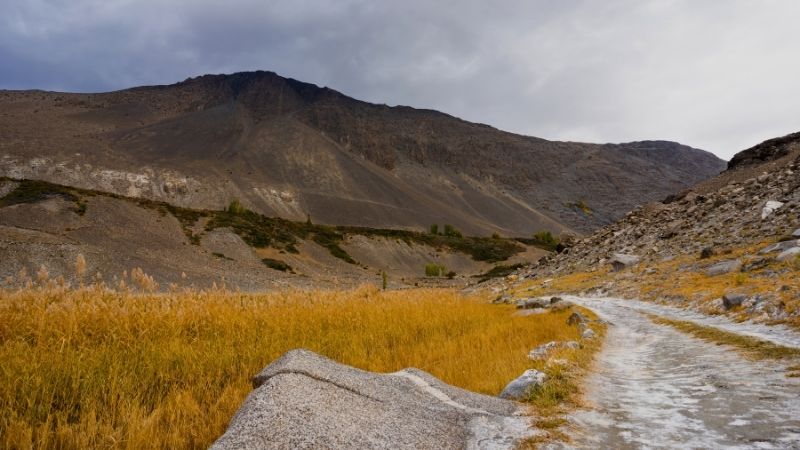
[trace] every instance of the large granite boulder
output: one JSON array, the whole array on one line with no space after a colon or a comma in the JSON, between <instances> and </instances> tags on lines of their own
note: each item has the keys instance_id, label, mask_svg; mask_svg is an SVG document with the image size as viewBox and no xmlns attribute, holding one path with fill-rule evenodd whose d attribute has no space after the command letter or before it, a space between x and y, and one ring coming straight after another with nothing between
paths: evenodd
<instances>
[{"instance_id":1,"label":"large granite boulder","mask_svg":"<svg viewBox=\"0 0 800 450\"><path fill-rule=\"evenodd\" d=\"M442 448L490 448L494 449L511 448L521 439L535 433L515 402L471 392L451 386L420 370L408 369L388 374L373 373L340 364L307 350L292 350L268 366L253 379L255 387L231 421L227 430L211 447L215 450L244 449L312 449L350 448L365 449L388 448L401 449Z\"/></svg>"}]
</instances>

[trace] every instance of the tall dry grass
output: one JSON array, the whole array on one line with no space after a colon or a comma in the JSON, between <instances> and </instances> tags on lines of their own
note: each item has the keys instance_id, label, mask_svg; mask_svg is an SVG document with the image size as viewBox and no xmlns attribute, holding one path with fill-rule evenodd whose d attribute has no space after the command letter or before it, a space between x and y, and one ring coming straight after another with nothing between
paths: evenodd
<instances>
[{"instance_id":1,"label":"tall dry grass","mask_svg":"<svg viewBox=\"0 0 800 450\"><path fill-rule=\"evenodd\" d=\"M208 447L224 430L228 421L252 387L248 378L289 349L303 347L366 370L388 372L411 366L425 370L451 384L494 395L510 380L531 366L526 356L529 349L545 341L575 339L578 331L564 325L566 312L517 317L510 306L490 305L478 298L465 298L450 290L424 290L383 292L371 287L345 292L287 292L247 295L220 290L163 294L140 294L90 287L74 290L52 287L0 291L0 445L6 448L195 448Z\"/></svg>"}]
</instances>

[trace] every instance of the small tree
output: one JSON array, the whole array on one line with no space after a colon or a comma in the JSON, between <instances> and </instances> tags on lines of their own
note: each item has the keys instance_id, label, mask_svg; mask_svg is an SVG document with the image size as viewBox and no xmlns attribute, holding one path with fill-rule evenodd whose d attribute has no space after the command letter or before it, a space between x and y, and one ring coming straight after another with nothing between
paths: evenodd
<instances>
[{"instance_id":1,"label":"small tree","mask_svg":"<svg viewBox=\"0 0 800 450\"><path fill-rule=\"evenodd\" d=\"M433 235L437 235L439 234L438 229L438 224L434 224L430 225L430 234Z\"/></svg>"},{"instance_id":2,"label":"small tree","mask_svg":"<svg viewBox=\"0 0 800 450\"><path fill-rule=\"evenodd\" d=\"M388 277L386 272L384 271L381 272L382 284L382 289L385 291L387 289L388 283Z\"/></svg>"},{"instance_id":3,"label":"small tree","mask_svg":"<svg viewBox=\"0 0 800 450\"><path fill-rule=\"evenodd\" d=\"M235 200L231 201L228 207L228 212L232 214L241 214L247 211L245 207L241 205L241 204L238 199L233 199Z\"/></svg>"},{"instance_id":4,"label":"small tree","mask_svg":"<svg viewBox=\"0 0 800 450\"><path fill-rule=\"evenodd\" d=\"M462 233L459 231L453 226L449 224L445 224L444 227L444 235L450 237L455 237L459 238L463 237Z\"/></svg>"},{"instance_id":5,"label":"small tree","mask_svg":"<svg viewBox=\"0 0 800 450\"><path fill-rule=\"evenodd\" d=\"M442 265L433 263L425 264L425 275L428 277L439 277L444 275L446 268Z\"/></svg>"},{"instance_id":6,"label":"small tree","mask_svg":"<svg viewBox=\"0 0 800 450\"><path fill-rule=\"evenodd\" d=\"M553 236L551 232L547 230L543 230L538 232L533 235L534 244L553 249L558 245L559 241L556 237Z\"/></svg>"}]
</instances>

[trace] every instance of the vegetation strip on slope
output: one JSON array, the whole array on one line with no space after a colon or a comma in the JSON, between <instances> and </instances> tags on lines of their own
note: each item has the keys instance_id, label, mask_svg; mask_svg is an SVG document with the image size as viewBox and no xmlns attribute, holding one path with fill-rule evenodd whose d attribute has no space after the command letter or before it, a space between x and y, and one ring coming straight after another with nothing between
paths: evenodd
<instances>
[{"instance_id":1,"label":"vegetation strip on slope","mask_svg":"<svg viewBox=\"0 0 800 450\"><path fill-rule=\"evenodd\" d=\"M348 226L331 226L312 223L310 219L304 222L264 216L246 208L234 199L227 209L218 211L189 209L147 199L126 197L114 194L64 186L37 180L14 180L0 176L0 181L12 181L20 184L0 200L0 207L23 203L33 203L57 196L76 203L74 210L81 215L86 212L86 204L82 197L103 196L132 202L138 205L172 215L181 223L184 232L191 243L199 244L201 236L193 233L192 229L199 219L205 217L209 219L205 227L205 231L226 227L230 228L251 246L258 248L273 248L291 253L297 253L298 239L309 239L325 248L335 257L352 264L358 264L340 245L350 235L398 239L404 242L430 246L439 249L448 249L470 255L476 261L496 262L503 261L525 249L514 239L498 237L477 237L463 236L457 231L447 234L434 234L415 231Z\"/></svg>"}]
</instances>

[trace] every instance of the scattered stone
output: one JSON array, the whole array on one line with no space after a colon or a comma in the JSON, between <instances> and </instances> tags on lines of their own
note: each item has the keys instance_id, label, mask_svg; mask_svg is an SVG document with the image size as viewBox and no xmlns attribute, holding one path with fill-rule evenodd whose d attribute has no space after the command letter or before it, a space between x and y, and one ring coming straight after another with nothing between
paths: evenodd
<instances>
[{"instance_id":1,"label":"scattered stone","mask_svg":"<svg viewBox=\"0 0 800 450\"><path fill-rule=\"evenodd\" d=\"M507 304L511 302L512 298L512 296L508 294L502 294L504 295L500 295L491 303L496 304Z\"/></svg>"},{"instance_id":2,"label":"scattered stone","mask_svg":"<svg viewBox=\"0 0 800 450\"><path fill-rule=\"evenodd\" d=\"M746 295L737 293L726 293L722 298L723 305L725 309L730 309L734 307L739 306L748 298Z\"/></svg>"},{"instance_id":3,"label":"scattered stone","mask_svg":"<svg viewBox=\"0 0 800 450\"><path fill-rule=\"evenodd\" d=\"M522 400L526 399L532 390L543 384L547 381L547 375L543 372L533 369L529 369L517 378L511 381L498 396L503 399Z\"/></svg>"},{"instance_id":4,"label":"scattered stone","mask_svg":"<svg viewBox=\"0 0 800 450\"><path fill-rule=\"evenodd\" d=\"M781 261L785 261L793 259L799 255L800 255L800 247L792 247L780 253L776 258L776 260Z\"/></svg>"},{"instance_id":5,"label":"scattered stone","mask_svg":"<svg viewBox=\"0 0 800 450\"><path fill-rule=\"evenodd\" d=\"M773 260L772 258L758 258L743 265L741 269L742 272L749 272L761 269L768 266Z\"/></svg>"},{"instance_id":6,"label":"scattered stone","mask_svg":"<svg viewBox=\"0 0 800 450\"><path fill-rule=\"evenodd\" d=\"M581 338L584 339L591 339L597 336L595 333L591 328L587 327L581 332Z\"/></svg>"},{"instance_id":7,"label":"scattered stone","mask_svg":"<svg viewBox=\"0 0 800 450\"><path fill-rule=\"evenodd\" d=\"M337 363L307 350L292 350L269 365L253 379L254 388L231 421L227 430L212 446L212 450L245 449L335 448L479 448L512 448L521 440L533 434L524 417L519 416L519 406L514 402L467 391L446 384L427 373L412 368L389 374L372 373ZM527 391L533 384L542 382L544 374L540 372L527 375L530 380L525 389L515 387L511 392Z\"/></svg>"},{"instance_id":8,"label":"scattered stone","mask_svg":"<svg viewBox=\"0 0 800 450\"><path fill-rule=\"evenodd\" d=\"M780 208L785 204L778 201L771 200L766 202L766 203L762 210L761 217L762 220L767 218L769 216L775 211Z\"/></svg>"},{"instance_id":9,"label":"scattered stone","mask_svg":"<svg viewBox=\"0 0 800 450\"><path fill-rule=\"evenodd\" d=\"M549 310L554 311L562 311L570 309L570 308L575 305L571 302L566 301L562 301L562 302L555 303L550 305Z\"/></svg>"},{"instance_id":10,"label":"scattered stone","mask_svg":"<svg viewBox=\"0 0 800 450\"><path fill-rule=\"evenodd\" d=\"M791 235L791 236L796 238L800 238L800 228L797 228Z\"/></svg>"},{"instance_id":11,"label":"scattered stone","mask_svg":"<svg viewBox=\"0 0 800 450\"><path fill-rule=\"evenodd\" d=\"M779 242L765 247L759 251L759 254L763 254L782 251L786 250L791 248L800 246L800 240L795 240L790 240Z\"/></svg>"},{"instance_id":12,"label":"scattered stone","mask_svg":"<svg viewBox=\"0 0 800 450\"><path fill-rule=\"evenodd\" d=\"M706 269L706 274L709 276L716 276L736 271L740 269L742 264L738 258L734 260L729 260L721 261L713 265Z\"/></svg>"},{"instance_id":13,"label":"scattered stone","mask_svg":"<svg viewBox=\"0 0 800 450\"><path fill-rule=\"evenodd\" d=\"M549 352L557 348L576 349L582 348L578 342L574 341L559 342L557 341L552 341L545 344L543 344L535 348L528 353L528 358L535 361L547 359Z\"/></svg>"},{"instance_id":14,"label":"scattered stone","mask_svg":"<svg viewBox=\"0 0 800 450\"><path fill-rule=\"evenodd\" d=\"M539 298L521 298L516 303L518 309L534 309L545 308L551 305L549 299Z\"/></svg>"},{"instance_id":15,"label":"scattered stone","mask_svg":"<svg viewBox=\"0 0 800 450\"><path fill-rule=\"evenodd\" d=\"M553 341L543 344L535 348L528 353L528 358L535 361L538 360L542 360L546 359L548 354L550 351L559 347L559 342L555 341Z\"/></svg>"},{"instance_id":16,"label":"scattered stone","mask_svg":"<svg viewBox=\"0 0 800 450\"><path fill-rule=\"evenodd\" d=\"M629 254L615 253L609 261L612 265L614 271L619 271L625 268L639 263L640 259L638 256Z\"/></svg>"},{"instance_id":17,"label":"scattered stone","mask_svg":"<svg viewBox=\"0 0 800 450\"><path fill-rule=\"evenodd\" d=\"M571 326L582 324L587 322L588 320L587 318L578 312L574 312L568 317L567 322L567 324Z\"/></svg>"}]
</instances>

